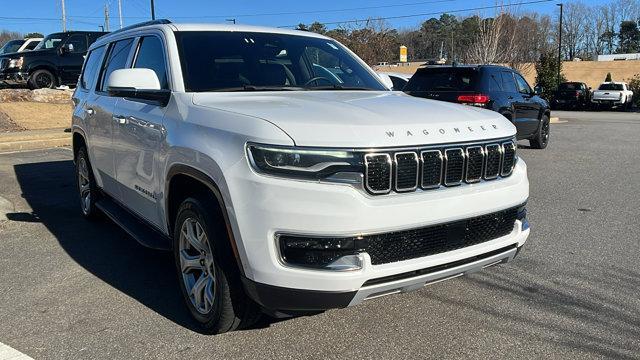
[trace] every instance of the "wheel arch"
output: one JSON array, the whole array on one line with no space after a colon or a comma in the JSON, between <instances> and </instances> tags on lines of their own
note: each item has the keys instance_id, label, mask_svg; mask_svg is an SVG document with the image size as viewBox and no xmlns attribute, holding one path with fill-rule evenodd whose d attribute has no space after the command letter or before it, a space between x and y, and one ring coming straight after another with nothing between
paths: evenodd
<instances>
[{"instance_id":1,"label":"wheel arch","mask_svg":"<svg viewBox=\"0 0 640 360\"><path fill-rule=\"evenodd\" d=\"M201 194L209 195L211 200L217 205L216 210L222 218L224 223L230 248L235 258L238 269L243 276L244 270L232 226L221 191L216 182L209 176L203 172L190 166L181 164L174 164L169 170L166 177L165 186L165 194L164 198L165 204L165 216L169 238L173 236L175 221L180 204L186 197Z\"/></svg>"},{"instance_id":2,"label":"wheel arch","mask_svg":"<svg viewBox=\"0 0 640 360\"><path fill-rule=\"evenodd\" d=\"M77 155L78 149L82 146L88 147L87 146L87 144L85 135L82 131L82 130L76 128L73 132L72 139L73 161L75 162Z\"/></svg>"}]
</instances>

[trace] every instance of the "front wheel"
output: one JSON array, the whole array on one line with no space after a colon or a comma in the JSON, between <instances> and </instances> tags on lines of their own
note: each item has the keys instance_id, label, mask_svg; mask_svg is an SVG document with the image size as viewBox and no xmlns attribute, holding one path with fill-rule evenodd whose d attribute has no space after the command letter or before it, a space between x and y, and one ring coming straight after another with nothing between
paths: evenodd
<instances>
[{"instance_id":1,"label":"front wheel","mask_svg":"<svg viewBox=\"0 0 640 360\"><path fill-rule=\"evenodd\" d=\"M541 123L537 132L531 140L530 138L530 144L532 148L543 149L547 147L549 141L550 131L550 121L548 115L544 115L541 119Z\"/></svg>"},{"instance_id":2,"label":"front wheel","mask_svg":"<svg viewBox=\"0 0 640 360\"><path fill-rule=\"evenodd\" d=\"M87 153L86 147L82 146L77 152L75 164L76 166L76 175L80 201L81 214L88 219L94 219L98 217L99 212L95 205L100 195L92 170Z\"/></svg>"},{"instance_id":3,"label":"front wheel","mask_svg":"<svg viewBox=\"0 0 640 360\"><path fill-rule=\"evenodd\" d=\"M57 80L54 74L48 70L44 69L40 69L33 72L29 77L27 83L30 89L52 88L56 88L58 84L57 85Z\"/></svg>"},{"instance_id":4,"label":"front wheel","mask_svg":"<svg viewBox=\"0 0 640 360\"><path fill-rule=\"evenodd\" d=\"M259 318L260 310L257 304L247 297L242 288L241 280L230 262L234 254L229 254L224 242L228 240L224 227L215 215L208 211L212 207L194 198L185 199L179 208L174 229L174 254L181 291L191 314L205 332L218 334L252 325Z\"/></svg>"}]
</instances>

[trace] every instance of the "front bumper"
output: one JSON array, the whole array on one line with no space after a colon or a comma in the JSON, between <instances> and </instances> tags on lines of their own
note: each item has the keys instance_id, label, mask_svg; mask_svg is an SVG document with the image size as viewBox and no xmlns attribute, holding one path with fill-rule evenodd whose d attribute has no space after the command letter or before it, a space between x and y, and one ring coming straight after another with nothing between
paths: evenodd
<instances>
[{"instance_id":1,"label":"front bumper","mask_svg":"<svg viewBox=\"0 0 640 360\"><path fill-rule=\"evenodd\" d=\"M0 83L8 85L18 85L23 86L27 84L28 74L20 71L2 70L4 71L0 71Z\"/></svg>"},{"instance_id":2,"label":"front bumper","mask_svg":"<svg viewBox=\"0 0 640 360\"><path fill-rule=\"evenodd\" d=\"M522 205L529 197L529 187L525 163L520 158L511 176L502 179L458 186L410 193L370 196L350 185L290 180L260 175L253 172L245 162L238 162L226 179L230 201L227 205L234 230L235 241L246 278L251 282L271 287L326 293L352 293L360 291L368 281L420 270L471 258L513 245L520 248L525 242L530 230L515 226L508 235L478 244L447 252L396 262L374 265L368 253L362 253L363 260L361 269L346 271L317 270L292 266L282 261L278 244L276 240L277 234L301 234L321 236L344 236L381 233L417 228L471 218Z\"/></svg>"},{"instance_id":3,"label":"front bumper","mask_svg":"<svg viewBox=\"0 0 640 360\"><path fill-rule=\"evenodd\" d=\"M420 289L427 285L469 274L475 273L491 266L509 262L515 258L522 248L515 245L511 245L494 251L443 265L426 268L385 278L369 281L356 291L337 291L333 292L296 289L273 286L259 283L243 278L243 283L249 295L264 308L274 311L286 313L293 313L325 310L335 308L342 308L359 304L366 300L388 295L412 291Z\"/></svg>"}]
</instances>

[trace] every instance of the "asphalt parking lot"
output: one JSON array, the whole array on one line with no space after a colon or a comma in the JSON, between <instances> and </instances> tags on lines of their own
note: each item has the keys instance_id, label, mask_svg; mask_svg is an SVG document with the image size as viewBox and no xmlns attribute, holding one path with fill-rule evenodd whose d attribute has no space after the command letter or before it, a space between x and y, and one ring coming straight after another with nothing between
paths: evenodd
<instances>
[{"instance_id":1,"label":"asphalt parking lot","mask_svg":"<svg viewBox=\"0 0 640 360\"><path fill-rule=\"evenodd\" d=\"M545 150L530 150L523 141L519 152L528 164L531 190L528 209L533 233L521 255L512 263L490 268L483 272L426 287L420 291L375 299L353 308L329 311L319 315L278 321L263 321L256 328L217 336L201 335L190 318L180 296L170 254L143 248L109 221L90 223L80 218L75 191L70 149L63 148L0 155L0 195L11 203L4 205L9 220L0 221L0 341L36 359L193 358L291 359L306 358L564 358L640 358L640 229L635 218L640 208L640 113L588 112L554 112L561 122L552 125L551 145Z\"/></svg>"}]
</instances>

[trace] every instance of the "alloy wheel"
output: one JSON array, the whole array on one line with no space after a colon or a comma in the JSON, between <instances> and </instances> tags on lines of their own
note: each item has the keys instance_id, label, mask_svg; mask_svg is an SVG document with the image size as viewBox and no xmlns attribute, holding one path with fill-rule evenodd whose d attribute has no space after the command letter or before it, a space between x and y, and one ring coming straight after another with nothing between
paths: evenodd
<instances>
[{"instance_id":1,"label":"alloy wheel","mask_svg":"<svg viewBox=\"0 0 640 360\"><path fill-rule=\"evenodd\" d=\"M207 235L198 219L188 218L183 222L180 232L179 249L179 257L181 274L187 294L194 308L200 313L205 315L211 312L214 304L216 283L214 257Z\"/></svg>"},{"instance_id":2,"label":"alloy wheel","mask_svg":"<svg viewBox=\"0 0 640 360\"><path fill-rule=\"evenodd\" d=\"M82 210L85 215L90 213L91 209L91 182L87 162L85 158L81 156L78 160L78 183L80 195L81 205Z\"/></svg>"},{"instance_id":3,"label":"alloy wheel","mask_svg":"<svg viewBox=\"0 0 640 360\"><path fill-rule=\"evenodd\" d=\"M49 74L45 73L41 73L36 75L35 82L38 88L50 88L53 82L53 80Z\"/></svg>"}]
</instances>

